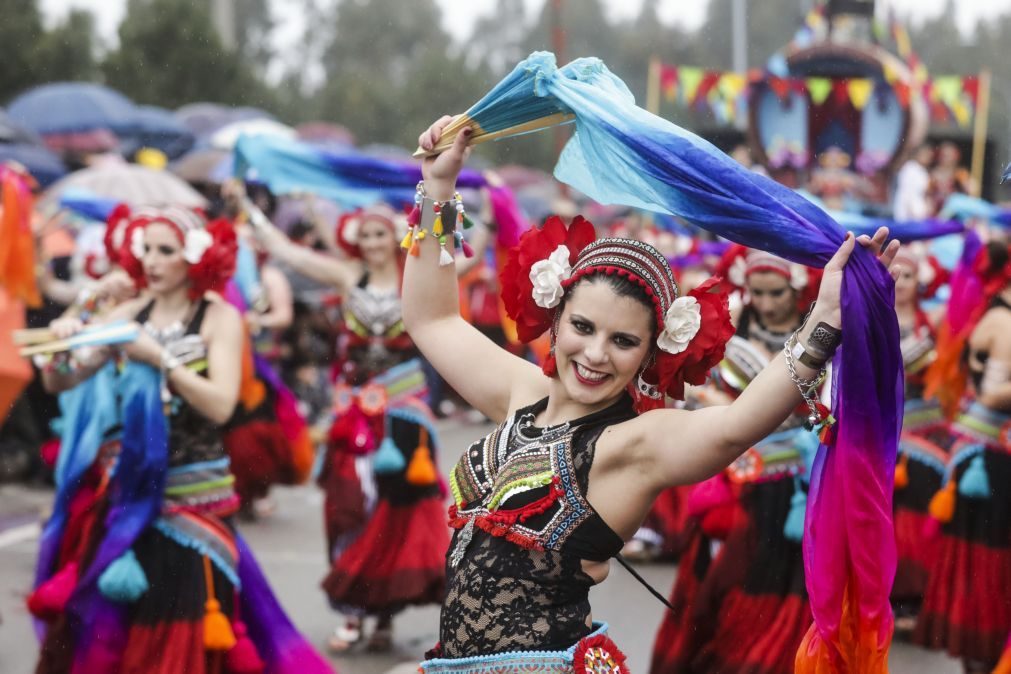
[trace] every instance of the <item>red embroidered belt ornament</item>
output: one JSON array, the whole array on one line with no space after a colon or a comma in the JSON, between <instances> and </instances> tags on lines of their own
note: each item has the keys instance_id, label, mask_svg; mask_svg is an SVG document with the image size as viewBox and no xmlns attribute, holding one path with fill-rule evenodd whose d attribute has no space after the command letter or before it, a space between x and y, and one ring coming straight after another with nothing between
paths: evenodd
<instances>
[{"instance_id":1,"label":"red embroidered belt ornament","mask_svg":"<svg viewBox=\"0 0 1011 674\"><path fill-rule=\"evenodd\" d=\"M573 664L576 674L630 674L626 664L626 657L617 646L614 641L604 634L599 634L582 639L578 644L575 651Z\"/></svg>"},{"instance_id":2,"label":"red embroidered belt ornament","mask_svg":"<svg viewBox=\"0 0 1011 674\"><path fill-rule=\"evenodd\" d=\"M340 434L347 438L349 445L348 449L356 454L365 454L374 450L378 444L377 431L374 426L379 421L374 421L385 413L387 402L386 388L378 384L367 384L357 389L343 384L337 386L334 391L334 412L338 420L341 430Z\"/></svg>"}]
</instances>

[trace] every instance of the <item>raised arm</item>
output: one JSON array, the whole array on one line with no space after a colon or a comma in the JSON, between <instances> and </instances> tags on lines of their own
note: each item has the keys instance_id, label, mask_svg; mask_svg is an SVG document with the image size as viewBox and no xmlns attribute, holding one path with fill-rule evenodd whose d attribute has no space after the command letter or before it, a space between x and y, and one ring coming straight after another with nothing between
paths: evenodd
<instances>
[{"instance_id":1,"label":"raised arm","mask_svg":"<svg viewBox=\"0 0 1011 674\"><path fill-rule=\"evenodd\" d=\"M532 398L547 393L548 381L535 365L515 356L498 346L461 318L459 312L457 279L455 265L439 266L439 243L430 235L419 242L419 256L407 255L402 295L404 324L416 345L444 379L473 406L495 421L503 420L510 410L515 396ZM438 156L426 159L422 167L428 197L439 202L449 201L455 192L456 178L469 151L467 145L470 135L469 129L459 135L452 147ZM419 144L427 149L434 147L451 118L443 117L420 137ZM431 233L434 220L432 201L425 200L422 211L421 228Z\"/></svg>"},{"instance_id":2,"label":"raised arm","mask_svg":"<svg viewBox=\"0 0 1011 674\"><path fill-rule=\"evenodd\" d=\"M774 431L804 400L792 378L784 355L780 353L747 387L733 403L690 412L673 410L656 410L643 415L630 423L641 442L638 459L643 463L644 472L655 480L655 487L698 482L709 477L728 465L739 455ZM841 326L840 293L843 271L856 242L851 234L826 266L817 304L797 337L801 345L808 344L811 333L820 322L836 328ZM878 253L883 264L890 267L899 246L895 241L880 253L888 231L883 228L872 238L860 236L860 243ZM794 359L796 375L803 379L813 379L817 372Z\"/></svg>"},{"instance_id":3,"label":"raised arm","mask_svg":"<svg viewBox=\"0 0 1011 674\"><path fill-rule=\"evenodd\" d=\"M265 220L254 228L255 234L272 257L281 260L305 275L321 283L327 284L342 293L352 286L359 273L358 263L338 259L292 242L286 235Z\"/></svg>"}]
</instances>

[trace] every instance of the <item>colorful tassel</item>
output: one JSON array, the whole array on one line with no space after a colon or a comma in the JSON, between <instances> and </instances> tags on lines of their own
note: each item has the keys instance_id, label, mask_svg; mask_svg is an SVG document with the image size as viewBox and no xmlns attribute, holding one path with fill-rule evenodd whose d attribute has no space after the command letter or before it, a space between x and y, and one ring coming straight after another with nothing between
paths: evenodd
<instances>
[{"instance_id":1,"label":"colorful tassel","mask_svg":"<svg viewBox=\"0 0 1011 674\"><path fill-rule=\"evenodd\" d=\"M783 532L786 539L795 542L801 542L803 538L807 501L807 496L799 483L795 485L795 491L791 499L791 506L784 525Z\"/></svg>"},{"instance_id":2,"label":"colorful tassel","mask_svg":"<svg viewBox=\"0 0 1011 674\"><path fill-rule=\"evenodd\" d=\"M929 504L928 509L931 516L938 521L944 523L950 522L954 515L956 495L956 482L953 477L948 480L946 485L934 495Z\"/></svg>"},{"instance_id":3,"label":"colorful tassel","mask_svg":"<svg viewBox=\"0 0 1011 674\"><path fill-rule=\"evenodd\" d=\"M414 206L409 212L407 218L408 225L411 227L417 226L420 222L420 216L421 214L419 206Z\"/></svg>"},{"instance_id":4,"label":"colorful tassel","mask_svg":"<svg viewBox=\"0 0 1011 674\"><path fill-rule=\"evenodd\" d=\"M963 474L959 482L958 491L960 495L968 498L985 499L990 497L991 489L985 464L984 456L982 451L972 458L968 467Z\"/></svg>"},{"instance_id":5,"label":"colorful tassel","mask_svg":"<svg viewBox=\"0 0 1011 674\"><path fill-rule=\"evenodd\" d=\"M461 239L463 252L466 258L474 258L474 252L470 245L465 239Z\"/></svg>"},{"instance_id":6,"label":"colorful tassel","mask_svg":"<svg viewBox=\"0 0 1011 674\"><path fill-rule=\"evenodd\" d=\"M41 619L54 619L63 613L71 595L76 587L79 575L79 564L75 561L69 563L37 588L27 599L27 607L34 616Z\"/></svg>"},{"instance_id":7,"label":"colorful tassel","mask_svg":"<svg viewBox=\"0 0 1011 674\"><path fill-rule=\"evenodd\" d=\"M415 239L411 245L409 253L411 256L418 257L420 253L419 239Z\"/></svg>"},{"instance_id":8,"label":"colorful tassel","mask_svg":"<svg viewBox=\"0 0 1011 674\"><path fill-rule=\"evenodd\" d=\"M441 215L437 215L434 221L432 229L432 234L438 237L444 235L444 229Z\"/></svg>"},{"instance_id":9,"label":"colorful tassel","mask_svg":"<svg viewBox=\"0 0 1011 674\"><path fill-rule=\"evenodd\" d=\"M417 486L429 486L434 484L438 481L438 477L428 444L428 436L426 427L421 425L419 443L407 468L405 477L408 483Z\"/></svg>"},{"instance_id":10,"label":"colorful tassel","mask_svg":"<svg viewBox=\"0 0 1011 674\"><path fill-rule=\"evenodd\" d=\"M413 235L414 233L413 228L409 228L407 233L402 240L400 244L402 249L410 249L413 241Z\"/></svg>"},{"instance_id":11,"label":"colorful tassel","mask_svg":"<svg viewBox=\"0 0 1011 674\"><path fill-rule=\"evenodd\" d=\"M149 584L144 571L131 548L107 567L100 576L98 582L99 589L104 596L113 601L127 603L135 601L149 589Z\"/></svg>"},{"instance_id":12,"label":"colorful tassel","mask_svg":"<svg viewBox=\"0 0 1011 674\"><path fill-rule=\"evenodd\" d=\"M245 624L240 620L236 620L232 625L232 630L236 638L236 644L226 653L225 668L231 674L261 674L265 671L266 666L249 636Z\"/></svg>"},{"instance_id":13,"label":"colorful tassel","mask_svg":"<svg viewBox=\"0 0 1011 674\"><path fill-rule=\"evenodd\" d=\"M205 603L204 630L204 645L207 650L220 651L228 651L236 645L236 637L232 630L228 619L223 613L219 602L215 597L210 559L205 555L203 560L208 599Z\"/></svg>"},{"instance_id":14,"label":"colorful tassel","mask_svg":"<svg viewBox=\"0 0 1011 674\"><path fill-rule=\"evenodd\" d=\"M557 375L557 364L554 352L554 348L552 347L541 366L542 372L549 377L553 377Z\"/></svg>"},{"instance_id":15,"label":"colorful tassel","mask_svg":"<svg viewBox=\"0 0 1011 674\"><path fill-rule=\"evenodd\" d=\"M908 486L909 481L908 468L908 454L902 453L896 465L894 475L894 485L896 489L902 489Z\"/></svg>"},{"instance_id":16,"label":"colorful tassel","mask_svg":"<svg viewBox=\"0 0 1011 674\"><path fill-rule=\"evenodd\" d=\"M373 471L378 474L387 474L398 473L404 470L407 464L403 454L391 438L388 433L381 443L373 458Z\"/></svg>"},{"instance_id":17,"label":"colorful tassel","mask_svg":"<svg viewBox=\"0 0 1011 674\"><path fill-rule=\"evenodd\" d=\"M454 260L452 255L448 251L445 245L445 241L442 241L440 247L440 255L439 266L447 266L452 264Z\"/></svg>"}]
</instances>

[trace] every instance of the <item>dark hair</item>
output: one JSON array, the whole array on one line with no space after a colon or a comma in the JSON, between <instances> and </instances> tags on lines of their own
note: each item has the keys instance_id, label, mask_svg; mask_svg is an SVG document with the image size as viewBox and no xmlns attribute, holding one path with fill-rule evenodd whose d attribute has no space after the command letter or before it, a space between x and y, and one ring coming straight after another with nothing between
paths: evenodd
<instances>
[{"instance_id":1,"label":"dark hair","mask_svg":"<svg viewBox=\"0 0 1011 674\"><path fill-rule=\"evenodd\" d=\"M580 282L586 281L591 283L604 282L619 296L634 299L648 309L650 320L650 326L653 337L658 334L658 328L654 302L641 285L630 280L625 276L618 274L609 274L602 271L592 271L581 278ZM560 316L570 292L580 284L576 282L563 299L558 311Z\"/></svg>"}]
</instances>

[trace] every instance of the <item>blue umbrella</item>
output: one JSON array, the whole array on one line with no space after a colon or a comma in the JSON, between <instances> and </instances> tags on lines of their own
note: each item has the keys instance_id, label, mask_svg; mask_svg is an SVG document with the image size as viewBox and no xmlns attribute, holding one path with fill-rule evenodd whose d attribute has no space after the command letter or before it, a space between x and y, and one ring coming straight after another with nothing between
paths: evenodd
<instances>
[{"instance_id":1,"label":"blue umbrella","mask_svg":"<svg viewBox=\"0 0 1011 674\"><path fill-rule=\"evenodd\" d=\"M43 140L33 132L12 120L3 110L0 110L0 143L10 143L32 145L43 145Z\"/></svg>"},{"instance_id":2,"label":"blue umbrella","mask_svg":"<svg viewBox=\"0 0 1011 674\"><path fill-rule=\"evenodd\" d=\"M56 154L43 147L25 144L8 144L0 143L0 164L9 161L14 161L23 165L43 188L48 186L67 174L68 169Z\"/></svg>"},{"instance_id":3,"label":"blue umbrella","mask_svg":"<svg viewBox=\"0 0 1011 674\"><path fill-rule=\"evenodd\" d=\"M43 135L86 131L94 129L108 129L118 134L129 134L136 126L136 108L130 100L118 92L98 84L75 82L63 82L43 85L30 90L16 98L8 108L8 114L14 121Z\"/></svg>"},{"instance_id":4,"label":"blue umbrella","mask_svg":"<svg viewBox=\"0 0 1011 674\"><path fill-rule=\"evenodd\" d=\"M195 142L195 135L181 123L173 112L156 106L137 106L135 119L136 123L135 130L125 138L124 153L128 155L133 151L145 147L155 148L161 151L170 159L177 159L191 149Z\"/></svg>"}]
</instances>

